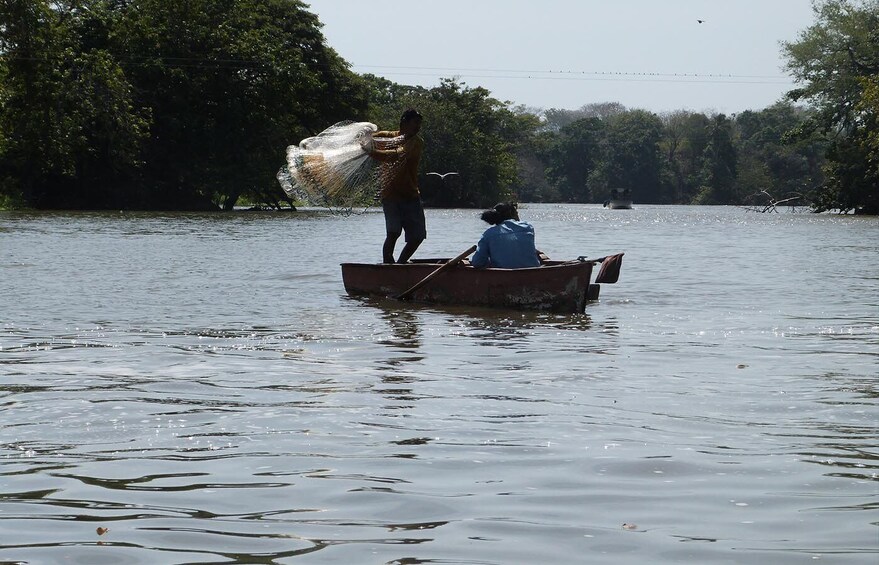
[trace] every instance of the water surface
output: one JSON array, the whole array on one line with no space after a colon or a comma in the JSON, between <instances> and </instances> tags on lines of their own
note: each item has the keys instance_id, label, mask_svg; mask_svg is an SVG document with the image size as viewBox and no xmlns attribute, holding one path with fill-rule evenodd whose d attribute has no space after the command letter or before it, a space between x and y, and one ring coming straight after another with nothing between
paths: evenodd
<instances>
[{"instance_id":1,"label":"water surface","mask_svg":"<svg viewBox=\"0 0 879 565\"><path fill-rule=\"evenodd\" d=\"M758 214L731 207L646 207L612 211L590 205L523 205L521 215L536 226L538 247L555 259L626 252L621 279L578 316L401 304L389 299L355 299L344 296L338 263L379 260L384 223L377 210L346 218L315 211L287 214L0 213L0 562L152 563L794 563L875 564L879 558L879 409L879 223L876 219L799 213ZM428 210L429 237L417 256L448 258L469 247L485 227L473 210Z\"/></svg>"}]
</instances>

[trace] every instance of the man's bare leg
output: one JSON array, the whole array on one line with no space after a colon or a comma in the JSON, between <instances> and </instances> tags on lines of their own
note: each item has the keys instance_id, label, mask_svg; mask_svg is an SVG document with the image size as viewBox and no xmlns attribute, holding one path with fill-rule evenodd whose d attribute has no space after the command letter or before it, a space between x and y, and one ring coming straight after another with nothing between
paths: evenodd
<instances>
[{"instance_id":1,"label":"man's bare leg","mask_svg":"<svg viewBox=\"0 0 879 565\"><path fill-rule=\"evenodd\" d=\"M418 240L416 241L407 242L402 250L399 258L397 263L406 263L411 257L417 249L423 240Z\"/></svg>"},{"instance_id":2,"label":"man's bare leg","mask_svg":"<svg viewBox=\"0 0 879 565\"><path fill-rule=\"evenodd\" d=\"M388 233L384 242L382 250L383 258L383 263L390 264L395 263L393 256L396 243L401 234L402 233Z\"/></svg>"}]
</instances>

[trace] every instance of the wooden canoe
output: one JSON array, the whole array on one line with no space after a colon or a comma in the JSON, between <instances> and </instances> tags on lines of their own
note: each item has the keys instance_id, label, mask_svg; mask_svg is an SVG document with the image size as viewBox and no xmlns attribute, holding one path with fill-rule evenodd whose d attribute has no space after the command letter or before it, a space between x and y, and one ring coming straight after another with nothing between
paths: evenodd
<instances>
[{"instance_id":1,"label":"wooden canoe","mask_svg":"<svg viewBox=\"0 0 879 565\"><path fill-rule=\"evenodd\" d=\"M517 309L530 309L571 313L583 313L587 300L597 300L600 288L598 284L590 284L594 262L576 260L572 261L547 261L540 267L517 269L476 268L461 263L450 268L413 293L411 297L414 301L442 304L455 304ZM443 265L449 259L424 259L404 264L379 264L345 263L341 265L344 286L349 296L372 295L390 297L398 296Z\"/></svg>"}]
</instances>

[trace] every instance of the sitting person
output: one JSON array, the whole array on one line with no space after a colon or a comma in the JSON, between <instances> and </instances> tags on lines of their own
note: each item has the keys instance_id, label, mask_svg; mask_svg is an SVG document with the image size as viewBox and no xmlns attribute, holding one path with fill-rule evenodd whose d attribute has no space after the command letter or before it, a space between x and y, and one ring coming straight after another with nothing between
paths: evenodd
<instances>
[{"instance_id":1,"label":"sitting person","mask_svg":"<svg viewBox=\"0 0 879 565\"><path fill-rule=\"evenodd\" d=\"M486 211L481 214L481 219L493 225L485 231L477 244L477 248L471 260L471 264L477 268L489 267L513 269L540 266L541 262L535 247L535 237L534 228L528 223L519 220L516 204L505 202L498 204L492 209Z\"/></svg>"}]
</instances>

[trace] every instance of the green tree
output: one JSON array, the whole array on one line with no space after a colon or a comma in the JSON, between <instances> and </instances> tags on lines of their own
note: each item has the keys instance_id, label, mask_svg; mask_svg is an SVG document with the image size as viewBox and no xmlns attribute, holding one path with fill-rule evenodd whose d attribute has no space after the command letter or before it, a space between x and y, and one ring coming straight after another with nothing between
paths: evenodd
<instances>
[{"instance_id":1,"label":"green tree","mask_svg":"<svg viewBox=\"0 0 879 565\"><path fill-rule=\"evenodd\" d=\"M863 117L865 123L863 143L867 152L869 161L873 167L879 166L879 75L874 75L866 77L862 77L861 81L863 89L862 95L857 109Z\"/></svg>"},{"instance_id":2,"label":"green tree","mask_svg":"<svg viewBox=\"0 0 879 565\"><path fill-rule=\"evenodd\" d=\"M605 198L605 193L592 194L590 180L596 173L598 166L606 160L606 123L596 117L580 119L562 127L557 135L555 143L551 144L543 157L547 163L547 175L550 181L556 188L561 199L567 202L589 202Z\"/></svg>"},{"instance_id":3,"label":"green tree","mask_svg":"<svg viewBox=\"0 0 879 565\"><path fill-rule=\"evenodd\" d=\"M632 197L636 202L647 203L660 203L666 200L661 181L662 160L659 153L663 126L659 117L652 113L644 110L630 110L607 118L606 157L600 168L601 172L600 179L593 179L592 193L603 199L610 189L622 188L631 190Z\"/></svg>"},{"instance_id":4,"label":"green tree","mask_svg":"<svg viewBox=\"0 0 879 565\"><path fill-rule=\"evenodd\" d=\"M788 101L782 101L760 111L744 111L735 118L735 128L738 133L736 141L739 155L738 182L742 194L751 194L766 190L775 200L798 194L806 200L823 181L821 168L825 146L823 137L817 136L806 137L791 135L808 120L809 111L794 106Z\"/></svg>"},{"instance_id":5,"label":"green tree","mask_svg":"<svg viewBox=\"0 0 879 565\"><path fill-rule=\"evenodd\" d=\"M395 85L383 79L368 77L371 105L370 118L384 129L396 129L401 111L408 107L417 108L424 116L424 125L421 131L426 147L421 166L420 184L426 205L440 207L484 207L515 196L514 191L519 182L519 166L516 155L536 127L536 117L512 111L508 103L494 99L486 89L469 87L452 79L443 79L438 87L427 89ZM441 179L426 172L451 172L459 174Z\"/></svg>"},{"instance_id":6,"label":"green tree","mask_svg":"<svg viewBox=\"0 0 879 565\"><path fill-rule=\"evenodd\" d=\"M559 132L561 128L574 122L586 118L597 118L605 120L611 117L622 113L626 111L626 107L618 102L603 102L601 103L591 103L583 106L576 110L571 110L551 108L547 109L542 112L544 120L543 125L543 129L553 132Z\"/></svg>"},{"instance_id":7,"label":"green tree","mask_svg":"<svg viewBox=\"0 0 879 565\"><path fill-rule=\"evenodd\" d=\"M0 54L4 77L0 103L0 128L6 140L0 148L0 188L8 197L32 206L44 208L79 207L88 208L112 205L120 201L120 192L115 189L126 181L139 163L139 152L146 135L147 113L135 107L131 86L122 68L108 50L107 29L110 14L105 5L98 1L84 6L72 3L19 0L0 3Z\"/></svg>"},{"instance_id":8,"label":"green tree","mask_svg":"<svg viewBox=\"0 0 879 565\"><path fill-rule=\"evenodd\" d=\"M157 0L91 0L64 2L33 0L0 1L0 67L5 76L0 94L0 152L0 189L36 207L214 209L219 205L230 209L241 197L277 205L285 196L276 183L275 174L283 159L283 148L338 121L365 114L368 100L364 83L324 41L317 18L301 0L189 0L169 3Z\"/></svg>"},{"instance_id":9,"label":"green tree","mask_svg":"<svg viewBox=\"0 0 879 565\"><path fill-rule=\"evenodd\" d=\"M682 110L666 115L662 119L664 125L662 138L660 142L660 150L666 163L665 167L666 181L669 187L668 202L686 204L693 202L701 189L704 153L709 141L710 119L702 113L694 113Z\"/></svg>"},{"instance_id":10,"label":"green tree","mask_svg":"<svg viewBox=\"0 0 879 565\"><path fill-rule=\"evenodd\" d=\"M420 86L403 85L372 74L363 75L367 92L368 106L368 120L386 129L395 129L403 111L412 104L416 104L427 97L428 89Z\"/></svg>"},{"instance_id":11,"label":"green tree","mask_svg":"<svg viewBox=\"0 0 879 565\"><path fill-rule=\"evenodd\" d=\"M560 199L557 188L548 179L546 157L555 141L556 135L543 129L543 124L537 113L521 109L523 119L530 123L520 140L517 156L519 172L518 180L514 188L520 201L529 202L554 202Z\"/></svg>"},{"instance_id":12,"label":"green tree","mask_svg":"<svg viewBox=\"0 0 879 565\"><path fill-rule=\"evenodd\" d=\"M119 57L130 63L129 71L140 94L139 102L153 113L151 139L144 152L144 177L152 186L150 207L210 207L216 202L229 209L242 197L270 203L285 198L273 178L283 158L283 148L338 122L366 112L366 92L362 80L348 70L347 65L324 41L317 18L300 0L190 0L170 4L159 0L124 3L115 37Z\"/></svg>"},{"instance_id":13,"label":"green tree","mask_svg":"<svg viewBox=\"0 0 879 565\"><path fill-rule=\"evenodd\" d=\"M522 106L511 107L507 106L501 109L504 118L502 122L501 135L507 142L515 158L515 170L509 190L517 200L535 202L553 198L555 194L545 175L544 165L540 157L540 152L546 139L540 134L541 120L534 112Z\"/></svg>"},{"instance_id":14,"label":"green tree","mask_svg":"<svg viewBox=\"0 0 879 565\"><path fill-rule=\"evenodd\" d=\"M827 157L826 182L817 192L813 206L816 211L836 210L875 214L879 213L879 171L870 157L870 141L875 135L875 105L870 102L870 84L879 73L879 0L820 0L813 5L817 22L801 33L797 40L783 44L783 53L787 59L787 67L803 86L789 93L791 99L808 101L817 109L810 126L801 130L807 134L816 129L830 135Z\"/></svg>"},{"instance_id":15,"label":"green tree","mask_svg":"<svg viewBox=\"0 0 879 565\"><path fill-rule=\"evenodd\" d=\"M732 123L724 114L718 114L713 117L710 124L708 142L703 153L702 187L694 202L700 204L737 204L741 202L736 183L737 169L737 155L732 136Z\"/></svg>"}]
</instances>

